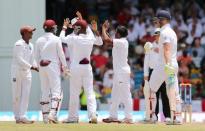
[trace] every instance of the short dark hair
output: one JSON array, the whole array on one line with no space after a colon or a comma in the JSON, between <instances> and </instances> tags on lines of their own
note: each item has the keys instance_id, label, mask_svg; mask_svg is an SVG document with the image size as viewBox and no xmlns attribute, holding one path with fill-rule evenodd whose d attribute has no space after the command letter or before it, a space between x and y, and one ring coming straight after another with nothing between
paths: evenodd
<instances>
[{"instance_id":1,"label":"short dark hair","mask_svg":"<svg viewBox=\"0 0 205 131\"><path fill-rule=\"evenodd\" d=\"M119 33L120 37L127 37L128 33L128 31L126 27L124 26L119 25L116 29L116 33Z\"/></svg>"}]
</instances>

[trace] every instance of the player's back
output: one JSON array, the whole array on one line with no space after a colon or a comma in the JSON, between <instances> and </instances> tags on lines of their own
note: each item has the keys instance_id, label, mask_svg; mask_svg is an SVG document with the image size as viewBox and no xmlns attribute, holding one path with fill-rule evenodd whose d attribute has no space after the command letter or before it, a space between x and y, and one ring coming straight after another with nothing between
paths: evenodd
<instances>
[{"instance_id":1,"label":"player's back","mask_svg":"<svg viewBox=\"0 0 205 131\"><path fill-rule=\"evenodd\" d=\"M121 73L130 73L130 68L128 64L128 47L129 45L127 40L125 39L127 38L122 38L118 39L113 39L113 48L112 52L113 60L113 68L114 72Z\"/></svg>"},{"instance_id":2,"label":"player's back","mask_svg":"<svg viewBox=\"0 0 205 131\"><path fill-rule=\"evenodd\" d=\"M72 43L73 43L72 46L72 57L71 66L75 66L80 64L78 63L85 58L89 60L87 61L90 61L90 57L92 50L95 39L91 38L86 35L82 34L78 35L80 36L73 36Z\"/></svg>"},{"instance_id":3,"label":"player's back","mask_svg":"<svg viewBox=\"0 0 205 131\"><path fill-rule=\"evenodd\" d=\"M57 49L58 44L62 44L59 37L56 36L52 33L47 33L45 34L37 40L36 45L37 43L36 47L38 48L40 57L39 59L42 60L49 60L53 62L59 63L59 59Z\"/></svg>"}]
</instances>

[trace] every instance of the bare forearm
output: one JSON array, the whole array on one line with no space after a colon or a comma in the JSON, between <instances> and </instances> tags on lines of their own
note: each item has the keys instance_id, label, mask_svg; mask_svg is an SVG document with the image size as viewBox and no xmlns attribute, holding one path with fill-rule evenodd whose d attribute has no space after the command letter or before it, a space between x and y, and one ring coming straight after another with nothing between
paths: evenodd
<instances>
[{"instance_id":1,"label":"bare forearm","mask_svg":"<svg viewBox=\"0 0 205 131\"><path fill-rule=\"evenodd\" d=\"M112 43L112 39L107 35L107 33L105 29L102 29L103 42L104 41L108 43Z\"/></svg>"},{"instance_id":2,"label":"bare forearm","mask_svg":"<svg viewBox=\"0 0 205 131\"><path fill-rule=\"evenodd\" d=\"M171 62L171 51L170 44L168 43L164 45L164 56L166 64Z\"/></svg>"}]
</instances>

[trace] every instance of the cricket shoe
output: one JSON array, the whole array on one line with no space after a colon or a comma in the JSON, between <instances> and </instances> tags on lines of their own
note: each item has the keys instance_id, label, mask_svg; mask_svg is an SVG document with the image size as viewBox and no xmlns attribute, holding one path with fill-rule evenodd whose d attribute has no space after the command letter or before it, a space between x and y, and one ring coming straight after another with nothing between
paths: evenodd
<instances>
[{"instance_id":1,"label":"cricket shoe","mask_svg":"<svg viewBox=\"0 0 205 131\"><path fill-rule=\"evenodd\" d=\"M66 119L61 122L67 124L72 124L79 123L79 121L77 120Z\"/></svg>"},{"instance_id":2,"label":"cricket shoe","mask_svg":"<svg viewBox=\"0 0 205 131\"><path fill-rule=\"evenodd\" d=\"M167 120L166 125L182 125L182 122L178 120L173 120L175 121L168 121Z\"/></svg>"},{"instance_id":3,"label":"cricket shoe","mask_svg":"<svg viewBox=\"0 0 205 131\"><path fill-rule=\"evenodd\" d=\"M134 124L133 120L132 119L124 118L124 119L120 121L120 123L127 124Z\"/></svg>"},{"instance_id":4,"label":"cricket shoe","mask_svg":"<svg viewBox=\"0 0 205 131\"><path fill-rule=\"evenodd\" d=\"M58 122L57 117L51 116L49 114L48 119L48 123L51 124L58 124Z\"/></svg>"},{"instance_id":5,"label":"cricket shoe","mask_svg":"<svg viewBox=\"0 0 205 131\"><path fill-rule=\"evenodd\" d=\"M116 118L109 117L102 120L102 121L106 123L121 123L121 121Z\"/></svg>"},{"instance_id":6,"label":"cricket shoe","mask_svg":"<svg viewBox=\"0 0 205 131\"><path fill-rule=\"evenodd\" d=\"M16 120L16 124L33 124L35 122L30 120L29 120L26 118L23 118Z\"/></svg>"},{"instance_id":7,"label":"cricket shoe","mask_svg":"<svg viewBox=\"0 0 205 131\"><path fill-rule=\"evenodd\" d=\"M91 119L90 119L89 123L93 124L97 124L98 123L97 119L97 115L92 115Z\"/></svg>"},{"instance_id":8,"label":"cricket shoe","mask_svg":"<svg viewBox=\"0 0 205 131\"><path fill-rule=\"evenodd\" d=\"M153 119L148 120L146 119L139 122L142 124L156 124L157 122L157 120L151 120Z\"/></svg>"}]
</instances>

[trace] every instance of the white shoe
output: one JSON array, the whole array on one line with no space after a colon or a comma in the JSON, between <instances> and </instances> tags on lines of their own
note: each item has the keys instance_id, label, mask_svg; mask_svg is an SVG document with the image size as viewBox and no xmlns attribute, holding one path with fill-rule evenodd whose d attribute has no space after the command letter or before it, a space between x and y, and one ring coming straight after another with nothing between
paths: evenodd
<instances>
[{"instance_id":1,"label":"white shoe","mask_svg":"<svg viewBox=\"0 0 205 131\"><path fill-rule=\"evenodd\" d=\"M164 122L167 123L165 122L170 122L171 120L171 118L167 117L166 117Z\"/></svg>"},{"instance_id":2,"label":"white shoe","mask_svg":"<svg viewBox=\"0 0 205 131\"><path fill-rule=\"evenodd\" d=\"M134 124L134 123L132 119L125 118L121 121L119 122L121 123L130 124Z\"/></svg>"},{"instance_id":3,"label":"white shoe","mask_svg":"<svg viewBox=\"0 0 205 131\"><path fill-rule=\"evenodd\" d=\"M182 122L177 120L173 120L175 121L168 121L167 120L166 125L182 125Z\"/></svg>"},{"instance_id":4,"label":"white shoe","mask_svg":"<svg viewBox=\"0 0 205 131\"><path fill-rule=\"evenodd\" d=\"M91 119L90 119L89 123L96 124L98 123L97 119L97 115L92 115Z\"/></svg>"},{"instance_id":5,"label":"white shoe","mask_svg":"<svg viewBox=\"0 0 205 131\"><path fill-rule=\"evenodd\" d=\"M23 118L16 120L16 124L33 124L35 122L30 120L29 120L26 118Z\"/></svg>"},{"instance_id":6,"label":"white shoe","mask_svg":"<svg viewBox=\"0 0 205 131\"><path fill-rule=\"evenodd\" d=\"M57 117L49 115L48 118L48 123L53 124L51 123L55 124L59 124L58 123Z\"/></svg>"},{"instance_id":7,"label":"white shoe","mask_svg":"<svg viewBox=\"0 0 205 131\"><path fill-rule=\"evenodd\" d=\"M69 123L71 124L74 123L72 124L77 123L80 122L78 120L74 120L66 119L62 121L62 123L69 124Z\"/></svg>"}]
</instances>

